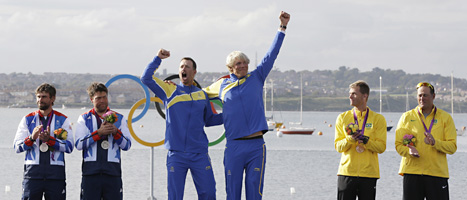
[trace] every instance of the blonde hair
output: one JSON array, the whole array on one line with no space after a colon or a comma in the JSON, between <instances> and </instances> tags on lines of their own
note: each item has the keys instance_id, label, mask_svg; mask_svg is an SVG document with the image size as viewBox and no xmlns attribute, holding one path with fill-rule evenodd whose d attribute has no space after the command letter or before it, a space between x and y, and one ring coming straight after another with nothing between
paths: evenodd
<instances>
[{"instance_id":1,"label":"blonde hair","mask_svg":"<svg viewBox=\"0 0 467 200\"><path fill-rule=\"evenodd\" d=\"M249 58L242 52L240 51L232 51L227 57L226 61L226 65L230 73L233 73L233 71L232 69L235 64L236 60L239 60L246 61L248 65L250 62Z\"/></svg>"}]
</instances>

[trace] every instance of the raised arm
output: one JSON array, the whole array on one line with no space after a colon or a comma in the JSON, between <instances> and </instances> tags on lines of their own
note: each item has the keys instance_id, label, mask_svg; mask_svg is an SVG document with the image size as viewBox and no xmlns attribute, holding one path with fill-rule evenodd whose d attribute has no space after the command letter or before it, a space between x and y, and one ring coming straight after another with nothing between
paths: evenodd
<instances>
[{"instance_id":1,"label":"raised arm","mask_svg":"<svg viewBox=\"0 0 467 200\"><path fill-rule=\"evenodd\" d=\"M285 31L287 27L288 23L290 19L290 15L287 13L283 11L282 10L279 16L280 22L280 24L279 29L275 37L271 46L268 51L259 65L258 65L256 70L260 73L260 77L262 77L263 81L264 81L271 70L278 55L284 39L285 35Z\"/></svg>"},{"instance_id":2,"label":"raised arm","mask_svg":"<svg viewBox=\"0 0 467 200\"><path fill-rule=\"evenodd\" d=\"M167 99L175 89L176 87L175 85L169 84L154 76L153 75L160 65L163 58L164 59L170 57L170 51L168 51L164 49L159 49L158 54L154 59L145 69L142 74L141 79L142 83L144 84L155 93L157 97L161 98L163 100Z\"/></svg>"}]
</instances>

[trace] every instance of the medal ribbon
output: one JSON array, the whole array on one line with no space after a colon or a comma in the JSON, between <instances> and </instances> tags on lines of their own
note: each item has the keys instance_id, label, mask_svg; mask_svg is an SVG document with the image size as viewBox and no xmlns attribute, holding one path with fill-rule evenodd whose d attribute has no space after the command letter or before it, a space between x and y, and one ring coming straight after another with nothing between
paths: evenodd
<instances>
[{"instance_id":1,"label":"medal ribbon","mask_svg":"<svg viewBox=\"0 0 467 200\"><path fill-rule=\"evenodd\" d=\"M45 131L44 130L44 128L46 129L46 128L50 126L52 117L53 117L53 111L54 113L53 109L49 115L50 115L50 116L47 123L47 126L45 126L47 127L42 127L41 132ZM39 120L40 124L41 126L42 124L42 120Z\"/></svg>"},{"instance_id":2,"label":"medal ribbon","mask_svg":"<svg viewBox=\"0 0 467 200\"><path fill-rule=\"evenodd\" d=\"M369 113L369 109L367 107L365 118L363 122L361 133L363 137L365 129L365 128ZM355 110L353 110L354 120L357 125L359 125L358 122L357 116Z\"/></svg>"},{"instance_id":3,"label":"medal ribbon","mask_svg":"<svg viewBox=\"0 0 467 200\"><path fill-rule=\"evenodd\" d=\"M429 128L428 130L425 124L423 119L422 118L422 114L421 114L419 109L417 110L421 121L424 126L426 132L431 133L432 127L434 123L435 119L436 111L437 113L437 108L435 107L434 111L434 115L432 121L431 119L431 123Z\"/></svg>"},{"instance_id":4,"label":"medal ribbon","mask_svg":"<svg viewBox=\"0 0 467 200\"><path fill-rule=\"evenodd\" d=\"M102 123L102 118L98 115L96 111L94 109L94 114L96 118L97 124L97 128L99 129L101 127ZM102 139L105 140L107 139L107 135L105 136L103 136Z\"/></svg>"}]
</instances>

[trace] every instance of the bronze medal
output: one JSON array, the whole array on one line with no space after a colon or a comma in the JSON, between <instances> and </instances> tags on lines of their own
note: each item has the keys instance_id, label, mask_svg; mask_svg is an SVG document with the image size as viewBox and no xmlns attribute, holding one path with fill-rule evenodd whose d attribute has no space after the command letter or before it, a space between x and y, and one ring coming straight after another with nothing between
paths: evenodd
<instances>
[{"instance_id":1,"label":"bronze medal","mask_svg":"<svg viewBox=\"0 0 467 200\"><path fill-rule=\"evenodd\" d=\"M359 143L356 147L356 151L359 153L361 153L365 151L365 149L364 145L360 144Z\"/></svg>"},{"instance_id":2,"label":"bronze medal","mask_svg":"<svg viewBox=\"0 0 467 200\"><path fill-rule=\"evenodd\" d=\"M427 132L425 132L425 136L424 141L426 144L431 144L431 140L428 136Z\"/></svg>"}]
</instances>

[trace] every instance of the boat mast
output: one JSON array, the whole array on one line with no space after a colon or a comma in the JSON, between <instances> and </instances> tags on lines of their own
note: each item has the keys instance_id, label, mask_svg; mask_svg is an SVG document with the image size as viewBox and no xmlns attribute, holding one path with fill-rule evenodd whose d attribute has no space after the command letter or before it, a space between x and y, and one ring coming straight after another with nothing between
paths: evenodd
<instances>
[{"instance_id":1,"label":"boat mast","mask_svg":"<svg viewBox=\"0 0 467 200\"><path fill-rule=\"evenodd\" d=\"M381 76L379 77L380 81L380 97L379 99L380 103L380 109L379 113L382 113L382 77Z\"/></svg>"},{"instance_id":2,"label":"boat mast","mask_svg":"<svg viewBox=\"0 0 467 200\"><path fill-rule=\"evenodd\" d=\"M263 85L264 95L263 99L264 107L264 112L266 115L267 107L267 88L268 90L267 85L267 84L266 81L264 87Z\"/></svg>"},{"instance_id":3,"label":"boat mast","mask_svg":"<svg viewBox=\"0 0 467 200\"><path fill-rule=\"evenodd\" d=\"M409 98L408 91L406 91L406 110L407 112L410 108L409 102Z\"/></svg>"},{"instance_id":4,"label":"boat mast","mask_svg":"<svg viewBox=\"0 0 467 200\"><path fill-rule=\"evenodd\" d=\"M300 84L301 82L300 87L300 126L302 123L302 119L303 103L303 84L302 77L302 73L300 73Z\"/></svg>"},{"instance_id":5,"label":"boat mast","mask_svg":"<svg viewBox=\"0 0 467 200\"><path fill-rule=\"evenodd\" d=\"M270 81L271 83L271 111L272 119L274 119L274 86L272 78Z\"/></svg>"},{"instance_id":6,"label":"boat mast","mask_svg":"<svg viewBox=\"0 0 467 200\"><path fill-rule=\"evenodd\" d=\"M453 96L453 89L454 91L453 82L453 74L451 71L451 117L454 113L454 108L453 101L454 103Z\"/></svg>"}]
</instances>

